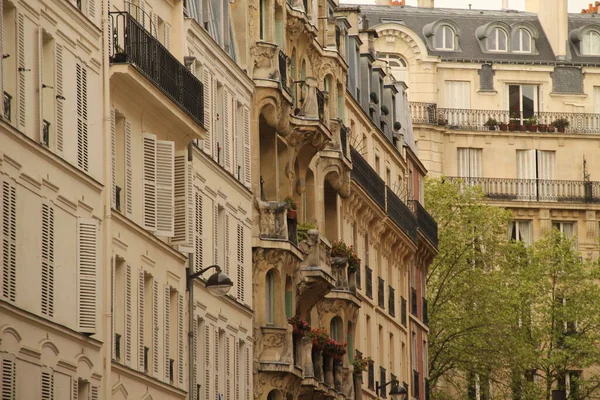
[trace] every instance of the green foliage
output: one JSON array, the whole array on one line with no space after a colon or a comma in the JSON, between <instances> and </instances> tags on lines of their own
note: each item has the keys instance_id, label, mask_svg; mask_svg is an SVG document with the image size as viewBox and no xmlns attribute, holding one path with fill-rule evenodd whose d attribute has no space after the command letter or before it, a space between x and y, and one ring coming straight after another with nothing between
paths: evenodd
<instances>
[{"instance_id":1,"label":"green foliage","mask_svg":"<svg viewBox=\"0 0 600 400\"><path fill-rule=\"evenodd\" d=\"M317 228L315 224L308 222L304 223L301 223L297 225L297 231L298 241L301 242L307 239L308 235L307 234L308 230L312 230Z\"/></svg>"}]
</instances>

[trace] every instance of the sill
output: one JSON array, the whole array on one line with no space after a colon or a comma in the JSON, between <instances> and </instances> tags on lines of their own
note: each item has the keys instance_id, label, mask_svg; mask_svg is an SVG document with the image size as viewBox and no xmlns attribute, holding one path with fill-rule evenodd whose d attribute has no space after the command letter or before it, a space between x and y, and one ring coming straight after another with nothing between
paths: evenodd
<instances>
[{"instance_id":1,"label":"sill","mask_svg":"<svg viewBox=\"0 0 600 400\"><path fill-rule=\"evenodd\" d=\"M587 94L578 92L576 93L567 93L555 92L551 92L550 95L552 97L570 97L587 98L588 96Z\"/></svg>"}]
</instances>

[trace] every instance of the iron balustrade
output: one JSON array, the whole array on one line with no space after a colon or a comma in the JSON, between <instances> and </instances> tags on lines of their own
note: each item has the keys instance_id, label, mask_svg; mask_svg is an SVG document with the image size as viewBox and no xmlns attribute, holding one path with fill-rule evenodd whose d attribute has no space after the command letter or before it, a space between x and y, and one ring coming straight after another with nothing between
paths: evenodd
<instances>
[{"instance_id":1,"label":"iron balustrade","mask_svg":"<svg viewBox=\"0 0 600 400\"><path fill-rule=\"evenodd\" d=\"M3 97L3 118L8 121L10 122L11 121L12 111L12 96L4 90Z\"/></svg>"},{"instance_id":2,"label":"iron balustrade","mask_svg":"<svg viewBox=\"0 0 600 400\"><path fill-rule=\"evenodd\" d=\"M199 124L204 125L204 113L203 84L153 36L128 12L111 12L110 17L112 29L112 42L110 58L110 63L128 63L133 65L146 77L150 80Z\"/></svg>"},{"instance_id":3,"label":"iron balustrade","mask_svg":"<svg viewBox=\"0 0 600 400\"><path fill-rule=\"evenodd\" d=\"M387 197L387 212L389 216L403 232L404 232L415 242L417 238L417 218L407 205L388 187L386 187Z\"/></svg>"},{"instance_id":4,"label":"iron balustrade","mask_svg":"<svg viewBox=\"0 0 600 400\"><path fill-rule=\"evenodd\" d=\"M340 143L342 154L347 157L348 157L347 143L348 129L343 124L340 129Z\"/></svg>"},{"instance_id":5,"label":"iron balustrade","mask_svg":"<svg viewBox=\"0 0 600 400\"><path fill-rule=\"evenodd\" d=\"M418 311L417 296L417 292L415 288L411 288L411 314L415 316L416 317L418 317Z\"/></svg>"},{"instance_id":6,"label":"iron balustrade","mask_svg":"<svg viewBox=\"0 0 600 400\"><path fill-rule=\"evenodd\" d=\"M385 211L385 182L367 162L360 154L360 153L353 148L351 148L351 157L353 165L351 174L351 178L356 181L379 206Z\"/></svg>"},{"instance_id":7,"label":"iron balustrade","mask_svg":"<svg viewBox=\"0 0 600 400\"><path fill-rule=\"evenodd\" d=\"M395 290L392 286L388 286L388 311L391 316L395 316Z\"/></svg>"},{"instance_id":8,"label":"iron balustrade","mask_svg":"<svg viewBox=\"0 0 600 400\"><path fill-rule=\"evenodd\" d=\"M372 270L368 267L366 265L365 270L366 280L365 284L366 288L366 296L372 299L373 298L372 289Z\"/></svg>"},{"instance_id":9,"label":"iron balustrade","mask_svg":"<svg viewBox=\"0 0 600 400\"><path fill-rule=\"evenodd\" d=\"M407 324L407 303L406 299L402 296L401 297L401 322L406 328Z\"/></svg>"},{"instance_id":10,"label":"iron balustrade","mask_svg":"<svg viewBox=\"0 0 600 400\"><path fill-rule=\"evenodd\" d=\"M535 179L491 178L478 178L446 177L449 181L468 186L480 186L488 198L496 200L517 201L559 202L582 203L596 203L600 202L600 182L596 181L557 180Z\"/></svg>"},{"instance_id":11,"label":"iron balustrade","mask_svg":"<svg viewBox=\"0 0 600 400\"><path fill-rule=\"evenodd\" d=\"M42 130L42 141L45 146L49 146L50 140L50 122L44 119L43 121Z\"/></svg>"},{"instance_id":12,"label":"iron balustrade","mask_svg":"<svg viewBox=\"0 0 600 400\"><path fill-rule=\"evenodd\" d=\"M416 214L417 218L417 227L428 240L436 247L438 246L438 231L437 222L433 218L427 211L419 201L413 200L409 200L409 205L413 210Z\"/></svg>"},{"instance_id":13,"label":"iron balustrade","mask_svg":"<svg viewBox=\"0 0 600 400\"><path fill-rule=\"evenodd\" d=\"M415 102L409 102L409 109L411 117L413 123L432 124L437 124L437 106L435 103Z\"/></svg>"},{"instance_id":14,"label":"iron balustrade","mask_svg":"<svg viewBox=\"0 0 600 400\"><path fill-rule=\"evenodd\" d=\"M380 390L379 388L379 393L381 397L386 398L387 396L387 386L385 386L387 377L387 373L386 369L380 366L380 377L379 385L381 385Z\"/></svg>"},{"instance_id":15,"label":"iron balustrade","mask_svg":"<svg viewBox=\"0 0 600 400\"><path fill-rule=\"evenodd\" d=\"M427 301L425 297L422 297L422 322L426 325L428 325L428 305Z\"/></svg>"},{"instance_id":16,"label":"iron balustrade","mask_svg":"<svg viewBox=\"0 0 600 400\"><path fill-rule=\"evenodd\" d=\"M284 52L280 50L278 58L279 62L280 82L282 87L285 91L289 93L290 91L289 87L288 86L287 67L289 59L289 58Z\"/></svg>"},{"instance_id":17,"label":"iron balustrade","mask_svg":"<svg viewBox=\"0 0 600 400\"><path fill-rule=\"evenodd\" d=\"M372 390L376 389L375 388L374 369L374 362L373 360L369 360L368 363L368 388Z\"/></svg>"},{"instance_id":18,"label":"iron balustrade","mask_svg":"<svg viewBox=\"0 0 600 400\"><path fill-rule=\"evenodd\" d=\"M378 303L379 307L384 308L385 308L385 289L384 291L385 281L380 277L378 277Z\"/></svg>"},{"instance_id":19,"label":"iron balustrade","mask_svg":"<svg viewBox=\"0 0 600 400\"><path fill-rule=\"evenodd\" d=\"M317 88L316 89L317 100L318 110L318 117L321 122L324 122L325 116L325 97L324 92Z\"/></svg>"},{"instance_id":20,"label":"iron balustrade","mask_svg":"<svg viewBox=\"0 0 600 400\"><path fill-rule=\"evenodd\" d=\"M419 387L420 381L419 373L417 370L413 370L413 397L418 398L419 398Z\"/></svg>"}]
</instances>

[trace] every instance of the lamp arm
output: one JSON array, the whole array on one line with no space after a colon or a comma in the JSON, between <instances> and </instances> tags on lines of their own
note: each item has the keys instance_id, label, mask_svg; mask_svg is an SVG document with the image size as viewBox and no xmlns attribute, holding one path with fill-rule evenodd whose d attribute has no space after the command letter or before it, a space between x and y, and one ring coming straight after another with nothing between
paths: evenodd
<instances>
[{"instance_id":1,"label":"lamp arm","mask_svg":"<svg viewBox=\"0 0 600 400\"><path fill-rule=\"evenodd\" d=\"M220 273L221 271L221 267L217 265L211 265L194 273L189 275L188 278L190 281L195 279L199 277L210 269L215 268L217 273Z\"/></svg>"},{"instance_id":2,"label":"lamp arm","mask_svg":"<svg viewBox=\"0 0 600 400\"><path fill-rule=\"evenodd\" d=\"M399 381L397 380L391 380L386 383L382 385L377 384L376 387L376 393L380 392L378 391L386 387L391 384L395 383L399 384Z\"/></svg>"}]
</instances>

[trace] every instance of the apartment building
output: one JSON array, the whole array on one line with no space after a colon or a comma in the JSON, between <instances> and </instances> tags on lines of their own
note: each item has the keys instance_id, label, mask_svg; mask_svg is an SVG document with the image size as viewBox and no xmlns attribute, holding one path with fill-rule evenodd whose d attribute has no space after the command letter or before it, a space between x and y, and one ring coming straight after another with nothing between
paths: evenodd
<instances>
[{"instance_id":1,"label":"apartment building","mask_svg":"<svg viewBox=\"0 0 600 400\"><path fill-rule=\"evenodd\" d=\"M377 6L360 6L368 27L378 32L373 44L380 57L389 61L394 77L406 77L407 89L417 154L432 176L459 179L466 184L480 185L492 203L513 210L515 220L506 228L510 238L530 243L540 238L549 229L556 228L569 237L574 237L582 256L594 259L598 257L598 184L593 177L598 168L597 145L600 84L598 73L600 28L594 14L567 14L567 1L558 0L551 8L541 1L526 0L526 11L455 10L434 8L434 1L420 1L417 8L381 1ZM478 391L478 396L484 398L486 394Z\"/></svg>"}]
</instances>

